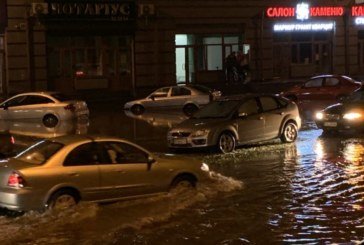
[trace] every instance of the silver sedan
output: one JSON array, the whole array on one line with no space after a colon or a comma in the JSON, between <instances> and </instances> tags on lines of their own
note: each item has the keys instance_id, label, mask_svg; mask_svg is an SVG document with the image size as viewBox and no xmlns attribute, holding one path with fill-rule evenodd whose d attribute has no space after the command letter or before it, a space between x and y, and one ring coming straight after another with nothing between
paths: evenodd
<instances>
[{"instance_id":1,"label":"silver sedan","mask_svg":"<svg viewBox=\"0 0 364 245\"><path fill-rule=\"evenodd\" d=\"M188 85L186 86L174 86L164 87L159 89L155 91L145 98L128 102L124 105L124 109L130 110L135 114L142 114L146 108L182 108L184 113L187 115L190 115L203 105L204 105L217 98L221 96L221 92L219 91L213 90L201 85Z\"/></svg>"},{"instance_id":2,"label":"silver sedan","mask_svg":"<svg viewBox=\"0 0 364 245\"><path fill-rule=\"evenodd\" d=\"M31 92L29 93L24 93L13 96L0 104L0 119L35 119L33 118L41 119L46 126L53 127L61 120L66 120L82 116L89 116L89 111L87 105L84 101L76 100L71 100L59 93L53 92Z\"/></svg>"},{"instance_id":3,"label":"silver sedan","mask_svg":"<svg viewBox=\"0 0 364 245\"><path fill-rule=\"evenodd\" d=\"M199 180L209 177L208 165L189 159L176 159L170 156L158 157L153 155L141 147L123 139L108 137L99 137L75 135L69 135L41 141L33 145L16 156L0 163L0 206L12 210L42 210L46 208L63 209L74 205L80 201L109 202L140 196L147 196L158 193L167 192L171 187L182 186L195 186Z\"/></svg>"}]
</instances>

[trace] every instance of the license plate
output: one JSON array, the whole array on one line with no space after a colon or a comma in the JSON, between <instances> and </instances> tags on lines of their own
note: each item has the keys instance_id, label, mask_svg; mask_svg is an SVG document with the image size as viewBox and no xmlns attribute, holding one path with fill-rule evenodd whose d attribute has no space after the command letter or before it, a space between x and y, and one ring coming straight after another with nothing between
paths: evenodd
<instances>
[{"instance_id":1,"label":"license plate","mask_svg":"<svg viewBox=\"0 0 364 245\"><path fill-rule=\"evenodd\" d=\"M337 122L324 122L324 126L329 127L337 127Z\"/></svg>"},{"instance_id":2,"label":"license plate","mask_svg":"<svg viewBox=\"0 0 364 245\"><path fill-rule=\"evenodd\" d=\"M187 144L187 139L175 139L174 138L173 143L177 145L182 145Z\"/></svg>"}]
</instances>

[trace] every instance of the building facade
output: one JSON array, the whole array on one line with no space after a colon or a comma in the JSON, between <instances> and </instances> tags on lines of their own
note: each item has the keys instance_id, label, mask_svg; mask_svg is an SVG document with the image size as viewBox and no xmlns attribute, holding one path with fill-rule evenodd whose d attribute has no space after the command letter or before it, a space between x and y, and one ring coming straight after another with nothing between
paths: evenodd
<instances>
[{"instance_id":1,"label":"building facade","mask_svg":"<svg viewBox=\"0 0 364 245\"><path fill-rule=\"evenodd\" d=\"M152 88L179 83L198 83L225 82L226 71L226 57L233 52L242 52L248 59L252 80L259 81L264 79L305 77L323 73L338 73L356 76L364 74L364 35L360 17L364 15L361 6L352 1L303 1L308 6L300 6L301 1L271 1L259 0L251 1L223 0L178 0L172 1L162 0L146 1L96 0L0 0L0 45L1 87L3 93L10 94L23 91L38 90L54 90L70 93L87 90L120 91L136 94L140 88Z\"/></svg>"}]
</instances>

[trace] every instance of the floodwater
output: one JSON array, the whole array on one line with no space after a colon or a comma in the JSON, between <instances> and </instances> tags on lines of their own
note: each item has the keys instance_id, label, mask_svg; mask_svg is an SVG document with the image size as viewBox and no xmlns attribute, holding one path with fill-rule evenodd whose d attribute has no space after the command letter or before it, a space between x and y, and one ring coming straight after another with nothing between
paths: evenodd
<instances>
[{"instance_id":1,"label":"floodwater","mask_svg":"<svg viewBox=\"0 0 364 245\"><path fill-rule=\"evenodd\" d=\"M5 211L0 212L0 244L280 244L284 243L307 244L359 244L364 238L364 135L346 136L323 136L321 130L317 129L313 123L307 120L299 134L298 140L292 144L284 144L274 141L261 145L246 146L229 155L189 152L183 154L191 155L207 163L214 174L210 181L203 183L195 190L177 190L168 194L145 199L127 201L106 205L89 204L84 203L71 210L62 213L48 212L42 213L30 212L20 216L11 216ZM184 119L184 115L177 112L155 112L142 115L129 117L120 109L112 109L106 110L101 106L92 108L90 121L63 126L58 130L43 129L36 123L25 125L5 125L6 129L2 140L15 142L16 147L4 148L8 151L18 151L34 140L68 133L98 133L122 136L140 144L154 152L166 152L166 133L169 127ZM19 127L24 130L14 130Z\"/></svg>"}]
</instances>

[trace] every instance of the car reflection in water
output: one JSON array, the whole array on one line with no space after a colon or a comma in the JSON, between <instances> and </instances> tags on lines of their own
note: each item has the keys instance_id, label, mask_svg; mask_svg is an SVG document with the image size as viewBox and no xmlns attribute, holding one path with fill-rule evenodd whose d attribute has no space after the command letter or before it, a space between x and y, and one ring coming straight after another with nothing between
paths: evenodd
<instances>
[{"instance_id":1,"label":"car reflection in water","mask_svg":"<svg viewBox=\"0 0 364 245\"><path fill-rule=\"evenodd\" d=\"M148 112L143 113L145 114L137 115L130 111L125 111L125 115L131 118L147 122L149 124L154 127L166 128L170 128L174 126L187 119L188 118L183 112L170 110L170 111Z\"/></svg>"},{"instance_id":2,"label":"car reflection in water","mask_svg":"<svg viewBox=\"0 0 364 245\"><path fill-rule=\"evenodd\" d=\"M84 118L81 120L69 120L61 121L54 127L46 127L41 120L24 120L20 121L16 120L0 120L0 159L3 158L15 155L17 153L40 139L42 139L60 136L74 134L86 134L88 130L89 122L88 118Z\"/></svg>"}]
</instances>

